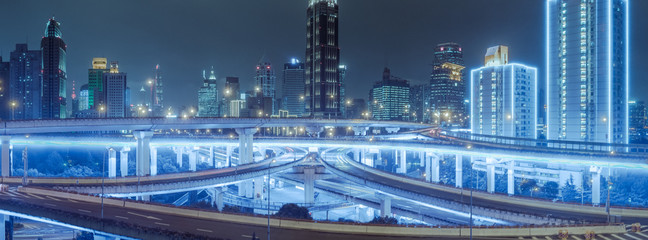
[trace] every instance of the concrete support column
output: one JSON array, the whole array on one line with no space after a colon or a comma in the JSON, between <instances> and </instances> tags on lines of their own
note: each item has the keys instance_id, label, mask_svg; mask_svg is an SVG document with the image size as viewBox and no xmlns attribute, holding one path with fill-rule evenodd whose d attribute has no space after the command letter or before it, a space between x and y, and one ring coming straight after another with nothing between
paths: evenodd
<instances>
[{"instance_id":1,"label":"concrete support column","mask_svg":"<svg viewBox=\"0 0 648 240\"><path fill-rule=\"evenodd\" d=\"M151 195L140 195L142 196L138 196L137 195L136 200L140 201L144 201L149 202L151 201Z\"/></svg>"},{"instance_id":2,"label":"concrete support column","mask_svg":"<svg viewBox=\"0 0 648 240\"><path fill-rule=\"evenodd\" d=\"M601 194L600 190L601 184L601 167L591 166L590 171L592 175L592 203L595 207L596 206L600 205Z\"/></svg>"},{"instance_id":3,"label":"concrete support column","mask_svg":"<svg viewBox=\"0 0 648 240\"><path fill-rule=\"evenodd\" d=\"M430 156L431 160L431 163L430 167L431 169L431 181L435 183L438 183L440 180L440 162L439 164L440 159L438 156L432 155Z\"/></svg>"},{"instance_id":4,"label":"concrete support column","mask_svg":"<svg viewBox=\"0 0 648 240\"><path fill-rule=\"evenodd\" d=\"M381 150L379 149L377 149L377 154L376 159L373 164L373 167L377 167L378 164L383 165Z\"/></svg>"},{"instance_id":5,"label":"concrete support column","mask_svg":"<svg viewBox=\"0 0 648 240\"><path fill-rule=\"evenodd\" d=\"M385 129L387 133L391 134L396 133L401 129L398 127L386 127Z\"/></svg>"},{"instance_id":6,"label":"concrete support column","mask_svg":"<svg viewBox=\"0 0 648 240\"><path fill-rule=\"evenodd\" d=\"M515 164L514 160L510 160L507 165L508 165L507 172L507 192L509 196L510 196L514 195L515 191L514 186L514 170Z\"/></svg>"},{"instance_id":7,"label":"concrete support column","mask_svg":"<svg viewBox=\"0 0 648 240\"><path fill-rule=\"evenodd\" d=\"M2 240L9 239L13 239L14 232L13 231L13 220L12 216L3 214L0 214L0 239Z\"/></svg>"},{"instance_id":8,"label":"concrete support column","mask_svg":"<svg viewBox=\"0 0 648 240\"><path fill-rule=\"evenodd\" d=\"M150 166L151 170L150 171L150 175L153 176L157 175L157 169L158 171L157 164L157 147L151 147L150 150L151 159Z\"/></svg>"},{"instance_id":9,"label":"concrete support column","mask_svg":"<svg viewBox=\"0 0 648 240\"><path fill-rule=\"evenodd\" d=\"M153 131L134 131L133 134L137 140L136 159L136 176L144 176L149 175L151 170L150 163L150 140L153 135Z\"/></svg>"},{"instance_id":10,"label":"concrete support column","mask_svg":"<svg viewBox=\"0 0 648 240\"><path fill-rule=\"evenodd\" d=\"M254 179L254 192L253 199L255 200L262 201L263 199L263 195L264 177L259 177Z\"/></svg>"},{"instance_id":11,"label":"concrete support column","mask_svg":"<svg viewBox=\"0 0 648 240\"><path fill-rule=\"evenodd\" d=\"M463 186L463 156L461 155L455 155L455 186L459 188L462 188Z\"/></svg>"},{"instance_id":12,"label":"concrete support column","mask_svg":"<svg viewBox=\"0 0 648 240\"><path fill-rule=\"evenodd\" d=\"M110 178L114 178L116 177L117 169L116 152L111 146L108 150L108 177Z\"/></svg>"},{"instance_id":13,"label":"concrete support column","mask_svg":"<svg viewBox=\"0 0 648 240\"><path fill-rule=\"evenodd\" d=\"M352 128L354 132L355 137L356 136L366 136L366 133L368 129L368 127L354 127Z\"/></svg>"},{"instance_id":14,"label":"concrete support column","mask_svg":"<svg viewBox=\"0 0 648 240\"><path fill-rule=\"evenodd\" d=\"M354 160L360 162L360 150L359 148L355 148L353 151L354 155Z\"/></svg>"},{"instance_id":15,"label":"concrete support column","mask_svg":"<svg viewBox=\"0 0 648 240\"><path fill-rule=\"evenodd\" d=\"M425 160L426 156L426 153L424 152L418 152L419 161L419 165L421 166L425 166L426 158Z\"/></svg>"},{"instance_id":16,"label":"concrete support column","mask_svg":"<svg viewBox=\"0 0 648 240\"><path fill-rule=\"evenodd\" d=\"M407 164L406 166L407 158L406 160L407 154L406 150L401 150L400 152L399 165L397 173L401 173L405 174L407 169Z\"/></svg>"},{"instance_id":17,"label":"concrete support column","mask_svg":"<svg viewBox=\"0 0 648 240\"><path fill-rule=\"evenodd\" d=\"M431 153L427 153L424 159L425 161L424 165L425 173L425 180L426 182L430 182L432 178L432 172Z\"/></svg>"},{"instance_id":18,"label":"concrete support column","mask_svg":"<svg viewBox=\"0 0 648 240\"><path fill-rule=\"evenodd\" d=\"M181 168L183 163L183 157L184 147L175 147L176 157L176 161L179 168Z\"/></svg>"},{"instance_id":19,"label":"concrete support column","mask_svg":"<svg viewBox=\"0 0 648 240\"><path fill-rule=\"evenodd\" d=\"M224 204L223 198L224 194L227 190L227 187L214 187L216 188L208 189L212 197L211 205L213 206L216 205L218 210L221 211L223 210Z\"/></svg>"},{"instance_id":20,"label":"concrete support column","mask_svg":"<svg viewBox=\"0 0 648 240\"><path fill-rule=\"evenodd\" d=\"M2 135L0 138L2 150L1 157L1 165L0 163L1 171L1 175L2 177L6 177L10 176L11 172L11 166L10 162L11 154L10 148L11 144L10 142L11 136L6 135Z\"/></svg>"},{"instance_id":21,"label":"concrete support column","mask_svg":"<svg viewBox=\"0 0 648 240\"><path fill-rule=\"evenodd\" d=\"M306 131L312 136L319 138L321 134L324 130L324 128L322 127L312 126L308 126L310 127L306 127Z\"/></svg>"},{"instance_id":22,"label":"concrete support column","mask_svg":"<svg viewBox=\"0 0 648 240\"><path fill-rule=\"evenodd\" d=\"M229 146L227 146L226 149L225 167L230 167L231 165L231 158L233 150L233 147Z\"/></svg>"},{"instance_id":23,"label":"concrete support column","mask_svg":"<svg viewBox=\"0 0 648 240\"><path fill-rule=\"evenodd\" d=\"M257 132L256 128L241 128L239 129L235 129L239 137L239 157L238 164L239 166L245 164L253 162L253 135ZM253 193L253 189L252 180L246 180L239 183L238 186L239 196L244 196L247 198L252 198L254 194Z\"/></svg>"},{"instance_id":24,"label":"concrete support column","mask_svg":"<svg viewBox=\"0 0 648 240\"><path fill-rule=\"evenodd\" d=\"M376 197L380 199L380 216L384 218L385 217L391 217L391 203L392 197L384 194L378 193L376 193Z\"/></svg>"},{"instance_id":25,"label":"concrete support column","mask_svg":"<svg viewBox=\"0 0 648 240\"><path fill-rule=\"evenodd\" d=\"M123 147L120 151L120 169L121 177L126 177L128 174L128 156L130 149L130 147Z\"/></svg>"},{"instance_id":26,"label":"concrete support column","mask_svg":"<svg viewBox=\"0 0 648 240\"><path fill-rule=\"evenodd\" d=\"M314 190L315 172L315 168L305 168L304 171L304 195L305 203L310 204L314 203L315 199L314 198Z\"/></svg>"},{"instance_id":27,"label":"concrete support column","mask_svg":"<svg viewBox=\"0 0 648 240\"><path fill-rule=\"evenodd\" d=\"M209 151L209 160L208 162L209 166L215 166L214 159L214 146L210 146L209 149L210 153Z\"/></svg>"},{"instance_id":28,"label":"concrete support column","mask_svg":"<svg viewBox=\"0 0 648 240\"><path fill-rule=\"evenodd\" d=\"M366 149L362 148L364 149L360 149L360 159L361 160L357 161L361 163L364 164L366 156Z\"/></svg>"},{"instance_id":29,"label":"concrete support column","mask_svg":"<svg viewBox=\"0 0 648 240\"><path fill-rule=\"evenodd\" d=\"M495 188L495 166L496 160L493 158L486 158L486 166L487 188L487 192L492 193L494 192Z\"/></svg>"},{"instance_id":30,"label":"concrete support column","mask_svg":"<svg viewBox=\"0 0 648 240\"><path fill-rule=\"evenodd\" d=\"M194 147L188 152L189 158L189 170L192 171L196 171L197 167L197 159L198 151L196 148L198 147Z\"/></svg>"}]
</instances>

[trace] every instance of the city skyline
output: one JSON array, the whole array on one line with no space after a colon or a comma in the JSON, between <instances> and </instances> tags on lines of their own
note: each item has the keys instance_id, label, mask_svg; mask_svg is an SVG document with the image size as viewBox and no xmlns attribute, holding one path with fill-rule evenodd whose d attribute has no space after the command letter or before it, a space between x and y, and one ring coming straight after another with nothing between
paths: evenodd
<instances>
[{"instance_id":1,"label":"city skyline","mask_svg":"<svg viewBox=\"0 0 648 240\"><path fill-rule=\"evenodd\" d=\"M120 60L129 76L129 88L136 89L155 74L152 69L159 63L170 89L177 89L179 94L166 93L165 105L178 106L197 106L197 99L183 98L183 94L193 92L200 87L199 75L200 70L214 64L219 80L229 76L240 77L242 90L250 90L254 82L254 68L260 54L266 53L271 62L286 62L292 57L303 58L304 40L307 2L294 0L276 4L258 3L255 8L239 11L247 4L214 2L187 5L166 3L151 6L143 2L116 4L127 7L118 20L106 21L105 25L114 33L108 36L93 33L103 28L91 28L86 22L101 21L113 7L109 6L92 16L82 13L71 13L66 9L67 3L46 2L35 8L23 3L5 2L9 9L34 9L22 17L0 9L2 16L13 17L24 23L19 29L8 22L0 23L8 33L0 43L3 57L8 59L8 53L28 36L28 45L36 46L47 18L54 14L60 23L64 39L68 45L68 80L76 80L78 87L87 82L87 71L94 56ZM510 46L514 49L512 57L519 62L538 68L541 81L546 78L544 46L544 1L494 1L508 4L499 13L507 17L499 17L492 13L483 13L476 11L485 4L467 0L454 3L402 1L391 9L389 1L372 1L371 7L376 13L367 14L362 8L364 1L340 1L340 33L341 63L349 66L347 77L347 95L352 98L366 98L373 79L379 78L383 68L388 67L414 85L428 82L433 60L433 49L436 44L449 41L457 42L464 47L466 68L479 67L483 57L482 49L499 44ZM631 86L630 99L645 100L638 95L648 87L639 83L646 74L645 63L639 56L648 49L639 43L648 37L636 30L645 20L632 14L647 8L648 4L634 1L631 13ZM141 16L134 14L146 6L175 17L157 18L148 16L148 10ZM174 31L177 47L167 40L151 38L167 31ZM155 24L164 25L168 21L179 21L163 29L152 25L148 31L132 32L142 25ZM406 16L404 20L391 21L380 19L380 14L391 11L395 15ZM264 17L275 19L271 24L275 27L261 27L250 23ZM201 9L214 9L214 13L204 17L186 16L193 11L205 11ZM223 17L236 17L239 27L221 23ZM442 25L434 23L444 17L454 20L455 24ZM192 22L195 27L187 29L172 28L187 21ZM425 10L444 8L434 17L424 15ZM395 36L368 41L373 36L386 33ZM405 20L411 27L402 30L396 24ZM262 39L264 44L253 44L248 38ZM140 19L132 26L126 25L127 19ZM518 24L501 25L513 17ZM223 15L225 11L238 12L240 16ZM262 11L263 7L276 8L278 12ZM195 36L203 36L214 41L196 40ZM521 26L525 34L512 34ZM232 41L237 42L231 47L220 47ZM279 38L266 33L276 31ZM488 23L480 23L479 19L489 19ZM262 30L250 32L247 27ZM126 38L114 37L121 35L130 36ZM84 4L77 4L79 8L85 8ZM421 6L415 9L411 11L411 6ZM474 16L469 18L459 17L464 15ZM70 83L67 92L72 92ZM196 48L205 50L197 53Z\"/></svg>"}]
</instances>

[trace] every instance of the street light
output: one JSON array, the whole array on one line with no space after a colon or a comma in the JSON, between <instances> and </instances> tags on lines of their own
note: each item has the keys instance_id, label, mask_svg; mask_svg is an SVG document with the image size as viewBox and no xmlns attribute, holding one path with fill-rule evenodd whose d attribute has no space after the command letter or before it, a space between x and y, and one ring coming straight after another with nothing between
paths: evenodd
<instances>
[{"instance_id":1,"label":"street light","mask_svg":"<svg viewBox=\"0 0 648 240\"><path fill-rule=\"evenodd\" d=\"M267 203L267 215L268 219L267 224L267 236L268 240L270 240L270 176L270 170L271 164L276 162L276 159L274 159L268 164L267 181L267 188L268 192Z\"/></svg>"},{"instance_id":2,"label":"street light","mask_svg":"<svg viewBox=\"0 0 648 240\"><path fill-rule=\"evenodd\" d=\"M14 120L14 115L15 109L17 105L17 102L16 101L12 101L10 102L11 106L12 112L11 120Z\"/></svg>"}]
</instances>

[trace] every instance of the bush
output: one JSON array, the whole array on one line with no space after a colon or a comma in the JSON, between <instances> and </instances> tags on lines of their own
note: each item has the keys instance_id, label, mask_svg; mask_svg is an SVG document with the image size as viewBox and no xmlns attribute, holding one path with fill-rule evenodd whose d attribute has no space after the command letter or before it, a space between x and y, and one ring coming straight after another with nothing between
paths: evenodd
<instances>
[{"instance_id":1,"label":"bush","mask_svg":"<svg viewBox=\"0 0 648 240\"><path fill-rule=\"evenodd\" d=\"M289 204L284 204L280 209L275 215L279 217L289 218L302 219L312 220L312 218L307 208L298 206L297 204L291 203L287 203Z\"/></svg>"},{"instance_id":2,"label":"bush","mask_svg":"<svg viewBox=\"0 0 648 240\"><path fill-rule=\"evenodd\" d=\"M237 213L241 213L241 211L240 207L237 206L225 205L222 210L222 212Z\"/></svg>"},{"instance_id":3,"label":"bush","mask_svg":"<svg viewBox=\"0 0 648 240\"><path fill-rule=\"evenodd\" d=\"M390 217L373 217L375 218L368 223L375 224L383 224L392 225L396 225L398 224L398 220L396 218Z\"/></svg>"}]
</instances>

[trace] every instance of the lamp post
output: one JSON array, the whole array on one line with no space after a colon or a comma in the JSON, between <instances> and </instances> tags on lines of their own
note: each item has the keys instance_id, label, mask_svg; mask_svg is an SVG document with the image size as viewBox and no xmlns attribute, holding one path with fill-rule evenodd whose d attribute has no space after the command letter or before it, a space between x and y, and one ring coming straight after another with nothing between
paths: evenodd
<instances>
[{"instance_id":1,"label":"lamp post","mask_svg":"<svg viewBox=\"0 0 648 240\"><path fill-rule=\"evenodd\" d=\"M469 222L470 232L470 240L474 239L473 238L472 236L473 218L473 188L475 188L476 187L474 179L474 166L475 162L471 162L471 183L473 183L473 187L471 188L470 189L470 218Z\"/></svg>"},{"instance_id":2,"label":"lamp post","mask_svg":"<svg viewBox=\"0 0 648 240\"><path fill-rule=\"evenodd\" d=\"M102 168L102 183L101 202L101 217L103 220L104 214L104 189L105 171L106 154L105 151L103 155ZM109 146L108 151L113 150Z\"/></svg>"},{"instance_id":3,"label":"lamp post","mask_svg":"<svg viewBox=\"0 0 648 240\"><path fill-rule=\"evenodd\" d=\"M267 181L267 188L268 192L267 199L267 239L270 240L270 170L271 164L276 162L276 159L274 159L268 164Z\"/></svg>"},{"instance_id":4,"label":"lamp post","mask_svg":"<svg viewBox=\"0 0 648 240\"><path fill-rule=\"evenodd\" d=\"M11 104L10 102L12 112L11 115L11 120L14 120L14 116L16 105L17 107L17 102L15 101L11 101Z\"/></svg>"}]
</instances>

